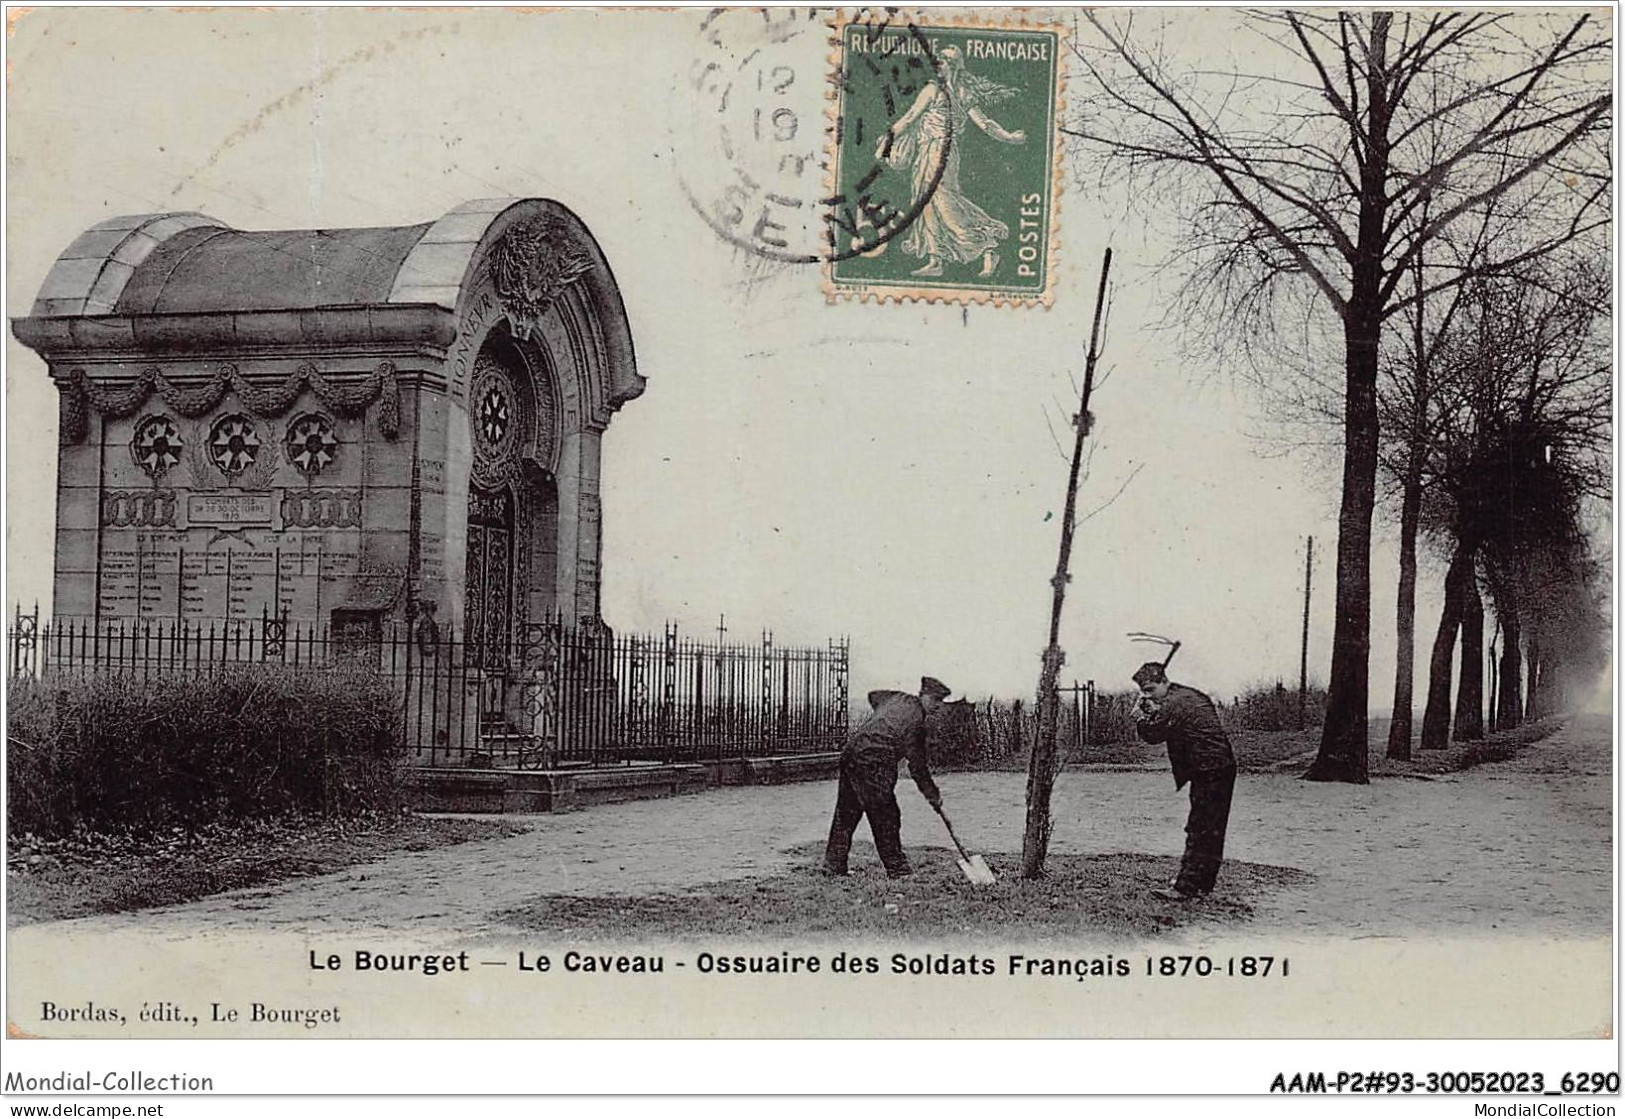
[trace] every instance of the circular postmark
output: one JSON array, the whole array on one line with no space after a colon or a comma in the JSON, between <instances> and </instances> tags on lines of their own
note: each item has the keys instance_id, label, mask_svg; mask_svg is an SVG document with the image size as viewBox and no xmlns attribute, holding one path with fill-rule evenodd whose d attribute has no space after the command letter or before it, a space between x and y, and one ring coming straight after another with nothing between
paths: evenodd
<instances>
[{"instance_id":1,"label":"circular postmark","mask_svg":"<svg viewBox=\"0 0 1625 1119\"><path fill-rule=\"evenodd\" d=\"M884 251L885 244L905 232L930 202L948 166L951 140L922 153L899 144L892 129L939 80L940 65L926 36L915 25L885 11L865 11L833 21L826 9L718 9L701 20L698 49L682 84L686 96L674 98L673 153L678 179L693 209L723 240L766 259L784 263L822 264Z\"/></svg>"}]
</instances>

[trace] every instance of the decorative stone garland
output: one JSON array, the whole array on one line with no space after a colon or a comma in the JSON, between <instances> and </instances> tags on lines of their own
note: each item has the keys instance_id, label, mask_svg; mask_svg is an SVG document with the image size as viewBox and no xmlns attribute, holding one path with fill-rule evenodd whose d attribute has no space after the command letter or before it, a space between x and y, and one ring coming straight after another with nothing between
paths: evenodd
<instances>
[{"instance_id":1,"label":"decorative stone garland","mask_svg":"<svg viewBox=\"0 0 1625 1119\"><path fill-rule=\"evenodd\" d=\"M285 528L330 528L361 527L362 490L355 488L331 488L323 487L304 490L287 490L283 498L281 510Z\"/></svg>"},{"instance_id":2,"label":"decorative stone garland","mask_svg":"<svg viewBox=\"0 0 1625 1119\"><path fill-rule=\"evenodd\" d=\"M70 370L60 385L60 439L65 445L81 442L87 433L89 408L116 419L133 415L155 393L184 417L200 416L215 408L232 391L250 412L261 417L278 416L289 410L307 385L330 409L345 415L361 414L375 399L380 401L379 421L381 433L391 442L398 436L400 423L399 387L393 362L381 362L365 379L350 385L333 382L310 363L303 363L278 384L263 388L248 381L233 363L222 363L206 381L190 386L175 383L154 365L143 369L129 388L117 389L95 383L82 367Z\"/></svg>"},{"instance_id":3,"label":"decorative stone garland","mask_svg":"<svg viewBox=\"0 0 1625 1119\"><path fill-rule=\"evenodd\" d=\"M147 490L110 490L103 493L100 520L102 525L116 527L175 527L177 502L176 491L169 489Z\"/></svg>"}]
</instances>

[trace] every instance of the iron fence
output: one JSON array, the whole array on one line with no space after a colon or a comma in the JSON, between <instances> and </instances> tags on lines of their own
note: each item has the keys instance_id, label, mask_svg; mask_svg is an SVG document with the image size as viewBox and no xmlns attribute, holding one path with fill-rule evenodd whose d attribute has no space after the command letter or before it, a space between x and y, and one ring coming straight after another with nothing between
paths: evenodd
<instances>
[{"instance_id":1,"label":"iron fence","mask_svg":"<svg viewBox=\"0 0 1625 1119\"><path fill-rule=\"evenodd\" d=\"M643 762L714 761L838 750L847 734L849 641L830 641L823 647L779 647L768 633L755 645L691 640L669 624L661 635L615 635L608 627L556 619L525 626L498 649L487 639L471 644L445 626L379 623L374 616L336 619L330 626L302 625L271 616L210 622L59 619L46 622L18 612L9 631L10 674L60 678L101 674L204 674L247 663L312 669L341 665L379 673L391 681L399 703L403 737L422 765L533 769Z\"/></svg>"}]
</instances>

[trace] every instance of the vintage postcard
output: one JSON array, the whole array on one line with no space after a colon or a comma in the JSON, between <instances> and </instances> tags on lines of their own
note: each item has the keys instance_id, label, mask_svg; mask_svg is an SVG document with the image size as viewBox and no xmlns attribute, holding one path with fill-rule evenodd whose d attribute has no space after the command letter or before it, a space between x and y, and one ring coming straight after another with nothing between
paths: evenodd
<instances>
[{"instance_id":1,"label":"vintage postcard","mask_svg":"<svg viewBox=\"0 0 1625 1119\"><path fill-rule=\"evenodd\" d=\"M42 8L8 11L5 999L8 1092L189 1091L184 1082L57 1084L45 1040L621 1039L1506 1040L1563 1039L1522 1063L1362 1065L1288 1068L1260 1045L1170 1091L1616 1092L1613 661L1612 12L1605 9L934 9ZM1050 1090L1162 1090L1118 1061L1066 1061ZM427 1090L428 1063L351 1069L358 1089ZM269 1063L235 1090L286 1091ZM524 1091L518 1061L481 1083Z\"/></svg>"}]
</instances>

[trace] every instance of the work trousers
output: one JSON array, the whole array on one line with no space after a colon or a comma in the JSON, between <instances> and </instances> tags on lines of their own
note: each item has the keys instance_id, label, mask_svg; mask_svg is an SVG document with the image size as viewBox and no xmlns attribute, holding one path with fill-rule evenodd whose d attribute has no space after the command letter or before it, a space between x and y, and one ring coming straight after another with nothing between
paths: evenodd
<instances>
[{"instance_id":1,"label":"work trousers","mask_svg":"<svg viewBox=\"0 0 1625 1119\"><path fill-rule=\"evenodd\" d=\"M910 873L911 867L903 851L900 839L901 815L895 792L898 775L898 761L889 752L863 753L845 750L840 757L838 796L825 854L825 869L838 874L846 872L852 839L859 822L867 815L878 853L889 874L895 876Z\"/></svg>"},{"instance_id":2,"label":"work trousers","mask_svg":"<svg viewBox=\"0 0 1625 1119\"><path fill-rule=\"evenodd\" d=\"M1194 775L1189 782L1190 809L1186 826L1186 845L1175 889L1185 893L1208 893L1213 889L1222 860L1224 843L1236 776L1235 767L1229 767L1219 771Z\"/></svg>"}]
</instances>

